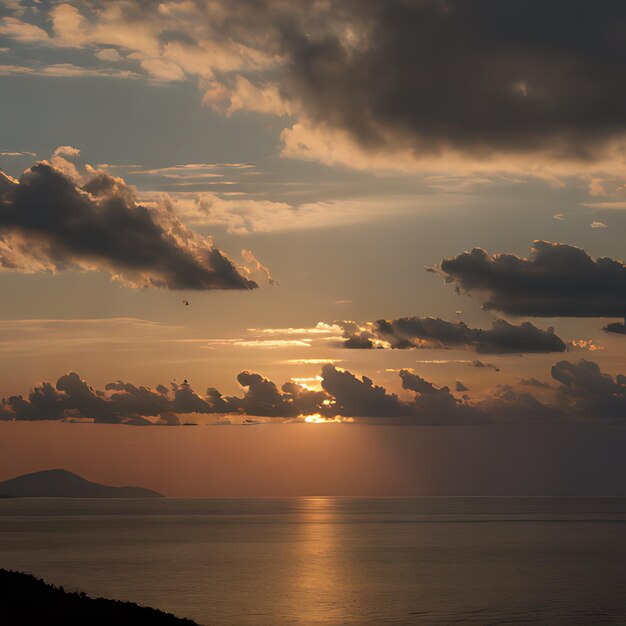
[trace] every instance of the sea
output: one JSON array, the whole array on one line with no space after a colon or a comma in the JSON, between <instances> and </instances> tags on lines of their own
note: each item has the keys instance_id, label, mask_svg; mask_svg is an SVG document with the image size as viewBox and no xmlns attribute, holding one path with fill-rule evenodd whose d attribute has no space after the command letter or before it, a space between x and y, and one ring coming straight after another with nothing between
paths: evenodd
<instances>
[{"instance_id":1,"label":"sea","mask_svg":"<svg viewBox=\"0 0 626 626\"><path fill-rule=\"evenodd\" d=\"M133 601L192 619L205 626L484 624L626 624L626 498L360 498L306 497L275 499L156 499L152 500L0 499L0 567L29 572L70 591L81 590L91 595Z\"/></svg>"}]
</instances>

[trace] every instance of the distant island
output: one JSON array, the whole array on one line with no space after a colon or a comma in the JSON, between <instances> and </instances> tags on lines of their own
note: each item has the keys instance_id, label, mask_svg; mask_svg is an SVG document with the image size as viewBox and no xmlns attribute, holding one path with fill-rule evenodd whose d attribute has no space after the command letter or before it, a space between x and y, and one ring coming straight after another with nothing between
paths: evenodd
<instances>
[{"instance_id":1,"label":"distant island","mask_svg":"<svg viewBox=\"0 0 626 626\"><path fill-rule=\"evenodd\" d=\"M0 569L0 625L5 626L23 626L27 624L46 626L131 626L199 626L196 622L155 609L138 605L134 603L100 598L92 598L78 592L67 592L61 587L57 588L28 574Z\"/></svg>"},{"instance_id":2,"label":"distant island","mask_svg":"<svg viewBox=\"0 0 626 626\"><path fill-rule=\"evenodd\" d=\"M26 474L0 483L0 497L54 497L77 498L160 498L165 496L155 491L135 486L112 487L89 481L71 472L61 469L53 469Z\"/></svg>"}]
</instances>

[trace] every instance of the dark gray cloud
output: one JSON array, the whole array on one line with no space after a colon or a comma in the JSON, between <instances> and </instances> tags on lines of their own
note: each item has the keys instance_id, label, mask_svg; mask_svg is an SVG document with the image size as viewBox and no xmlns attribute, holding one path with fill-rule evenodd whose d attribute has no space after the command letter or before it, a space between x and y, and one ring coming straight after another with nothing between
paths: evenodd
<instances>
[{"instance_id":1,"label":"dark gray cloud","mask_svg":"<svg viewBox=\"0 0 626 626\"><path fill-rule=\"evenodd\" d=\"M458 400L451 394L449 388L445 386L440 388L431 383L418 375L403 369L400 373L403 388L415 393L413 400L408 403L415 418L410 421L425 424L459 424L480 423L490 421L490 417L477 406L473 406Z\"/></svg>"},{"instance_id":2,"label":"dark gray cloud","mask_svg":"<svg viewBox=\"0 0 626 626\"><path fill-rule=\"evenodd\" d=\"M293 382L284 383L280 391L274 382L256 373L245 371L238 374L237 379L239 383L245 390L243 397L230 397L226 399L229 411L255 416L293 418L299 416L319 413L323 406L324 401L329 400L329 395L324 391L312 390Z\"/></svg>"},{"instance_id":3,"label":"dark gray cloud","mask_svg":"<svg viewBox=\"0 0 626 626\"><path fill-rule=\"evenodd\" d=\"M17 183L3 176L0 188L0 267L25 271L61 271L74 268L101 269L134 286L198 290L221 289L253 289L257 284L245 277L241 270L208 240L190 231L167 208L149 208L136 203L133 192L122 180L101 172L92 172L86 182L79 184L53 165L42 161L26 171Z\"/></svg>"},{"instance_id":4,"label":"dark gray cloud","mask_svg":"<svg viewBox=\"0 0 626 626\"><path fill-rule=\"evenodd\" d=\"M147 417L158 417L162 423L175 423L169 413L214 412L212 406L198 398L198 404L181 402L181 397L187 389L195 396L188 386L172 385L172 392L160 384L156 389L141 387L121 381L107 384L104 391L97 390L89 386L77 373L72 372L60 377L55 386L49 383L45 383L32 389L26 398L19 396L12 396L3 401L3 409L0 413L0 419L35 420L90 419L97 423L143 425L153 424Z\"/></svg>"},{"instance_id":5,"label":"dark gray cloud","mask_svg":"<svg viewBox=\"0 0 626 626\"><path fill-rule=\"evenodd\" d=\"M439 154L450 147L476 157L500 153L545 153L551 157L587 161L599 158L607 144L626 131L626 91L622 78L626 53L620 33L626 28L626 6L615 1L555 0L544 2L532 0L444 0L351 0L325 3L265 3L267 20L279 31L281 48L290 75L287 90L301 101L306 113L313 121L348 131L353 138L366 147L409 148L420 154Z\"/></svg>"},{"instance_id":6,"label":"dark gray cloud","mask_svg":"<svg viewBox=\"0 0 626 626\"><path fill-rule=\"evenodd\" d=\"M518 382L520 385L527 386L531 386L541 388L551 388L551 386L548 382L541 381L533 377L528 378L520 378Z\"/></svg>"},{"instance_id":7,"label":"dark gray cloud","mask_svg":"<svg viewBox=\"0 0 626 626\"><path fill-rule=\"evenodd\" d=\"M567 415L561 408L543 403L530 393L520 391L509 385L501 385L495 391L479 402L477 406L494 421L528 422L556 420L563 419Z\"/></svg>"},{"instance_id":8,"label":"dark gray cloud","mask_svg":"<svg viewBox=\"0 0 626 626\"><path fill-rule=\"evenodd\" d=\"M372 380L365 376L359 378L350 372L340 370L328 363L322 367L322 388L334 399L330 410L336 414L345 416L380 417L393 417L410 415L410 411L407 405L400 400L396 394L390 394L382 387L374 385Z\"/></svg>"},{"instance_id":9,"label":"dark gray cloud","mask_svg":"<svg viewBox=\"0 0 626 626\"><path fill-rule=\"evenodd\" d=\"M613 322L604 327L604 331L617 334L622 334L626 335L626 323L617 322Z\"/></svg>"},{"instance_id":10,"label":"dark gray cloud","mask_svg":"<svg viewBox=\"0 0 626 626\"><path fill-rule=\"evenodd\" d=\"M247 389L242 398L230 398L231 406L245 414L272 417L296 417L299 413L297 406L293 401L291 393L285 395L279 391L275 383L256 373L245 371L238 374L237 379L240 385Z\"/></svg>"},{"instance_id":11,"label":"dark gray cloud","mask_svg":"<svg viewBox=\"0 0 626 626\"><path fill-rule=\"evenodd\" d=\"M335 322L342 330L342 338L345 339L343 346L350 349L370 349L374 348L374 344L372 340L374 338L374 334L368 330L363 328L358 324L352 321L341 321Z\"/></svg>"},{"instance_id":12,"label":"dark gray cloud","mask_svg":"<svg viewBox=\"0 0 626 626\"><path fill-rule=\"evenodd\" d=\"M85 16L94 21L104 18L109 28L121 23L143 26L141 44L122 36L113 43L126 45L153 78L180 80L186 75L200 77L206 90L207 76L214 75L208 99L237 98L237 85L243 75L260 94L248 108L280 114L293 110L301 123L348 132L352 139L368 150L411 151L419 157L439 157L448 151L461 152L478 164L486 157L519 155L544 157L540 165L551 160L575 161L583 166L603 159L626 130L623 112L626 101L622 72L626 55L621 34L626 27L626 7L614 0L551 0L472 0L295 0L288 2L249 0L186 3L186 20L181 12L175 20L155 2L116 2L116 20L100 9L111 4L100 0L86 3L96 11L81 10ZM108 44L96 27L90 34L82 33L90 45ZM290 104L259 102L269 81L273 100L287 99Z\"/></svg>"},{"instance_id":13,"label":"dark gray cloud","mask_svg":"<svg viewBox=\"0 0 626 626\"><path fill-rule=\"evenodd\" d=\"M316 414L328 418L351 418L377 423L446 425L487 423L497 421L539 421L570 418L626 418L626 376L618 375L615 379L601 372L596 363L582 360L578 364L562 360L553 366L552 375L560 384L548 405L532 395L508 385L502 385L485 397L472 402L467 395L457 399L446 386L439 387L406 368L399 373L402 389L411 395L403 397L375 384L370 378L339 369L330 364L324 365L321 372L321 390L313 390L293 382L286 383L280 388L272 381L256 373L244 371L236 377L244 391L240 396L224 396L214 388L208 388L204 396L195 392L188 382L148 388L120 381L107 384L104 391L94 389L73 372L60 377L55 385L44 383L32 389L27 397L11 396L0 403L0 420L34 421L39 420L91 420L97 423L140 425L178 425L181 421L180 416L194 414L216 415L230 414L248 418L260 417L289 419ZM550 387L531 378L521 382L538 387ZM464 384L457 381L456 392L468 391Z\"/></svg>"},{"instance_id":14,"label":"dark gray cloud","mask_svg":"<svg viewBox=\"0 0 626 626\"><path fill-rule=\"evenodd\" d=\"M99 423L117 423L121 417L140 417L140 415L127 416L123 411L116 410L113 404L104 399L104 394L90 387L86 382L81 379L77 373L72 372L59 378L56 385L56 389L63 394L63 403L65 411L71 415L75 412L76 417L88 417Z\"/></svg>"},{"instance_id":15,"label":"dark gray cloud","mask_svg":"<svg viewBox=\"0 0 626 626\"><path fill-rule=\"evenodd\" d=\"M324 402L330 398L326 392L311 390L292 382L285 383L280 392L273 382L255 373L244 371L236 379L245 390L242 396L224 396L214 388L209 388L204 396L197 393L187 381L171 384L169 389L161 384L153 389L121 381L107 384L104 391L93 389L74 372L59 377L55 386L47 382L32 389L27 397L11 396L2 402L0 409L0 420L38 420L87 419L100 423L137 424L177 424L173 416L191 414L236 414L268 417L289 418L316 413L324 408ZM144 418L158 418L158 421L148 420Z\"/></svg>"},{"instance_id":16,"label":"dark gray cloud","mask_svg":"<svg viewBox=\"0 0 626 626\"><path fill-rule=\"evenodd\" d=\"M213 400L222 408L227 410L230 408L228 404L219 404L222 399L219 392L213 394L210 392L216 390L208 390L208 395L207 399L202 398L198 395L195 392L186 381L179 385L175 383L172 384L173 398L170 406L167 407L169 411L183 414L192 413L209 414L217 412Z\"/></svg>"},{"instance_id":17,"label":"dark gray cloud","mask_svg":"<svg viewBox=\"0 0 626 626\"><path fill-rule=\"evenodd\" d=\"M583 250L571 245L534 241L530 258L524 258L509 254L490 255L479 247L441 262L441 270L446 276L446 281L453 283L462 291L479 293L485 300L484 309L497 310L510 314L545 317L622 317L626 311L626 267L623 262L607 258L593 259Z\"/></svg>"},{"instance_id":18,"label":"dark gray cloud","mask_svg":"<svg viewBox=\"0 0 626 626\"><path fill-rule=\"evenodd\" d=\"M474 360L469 364L471 367L492 369L497 372L501 371L498 367L493 364L484 362L479 360Z\"/></svg>"},{"instance_id":19,"label":"dark gray cloud","mask_svg":"<svg viewBox=\"0 0 626 626\"><path fill-rule=\"evenodd\" d=\"M65 407L62 398L57 392L56 388L49 383L44 383L39 387L33 388L26 400L21 396L12 396L2 402L3 407L3 411L2 415L3 419L14 419L12 418L27 420L59 420L64 418Z\"/></svg>"},{"instance_id":20,"label":"dark gray cloud","mask_svg":"<svg viewBox=\"0 0 626 626\"><path fill-rule=\"evenodd\" d=\"M375 385L371 379L365 376L360 378L348 371L340 370L328 363L322 370L322 387L329 394L331 401L328 405L320 407L320 413L329 416L340 415L345 417L368 418L377 418L387 422L393 421L401 423L424 424L450 424L473 423L488 421L488 417L476 408L465 404L454 397L448 387L439 388L409 370L401 370L400 375L403 389L414 393L413 400L402 400L397 394L388 392L385 388Z\"/></svg>"},{"instance_id":21,"label":"dark gray cloud","mask_svg":"<svg viewBox=\"0 0 626 626\"><path fill-rule=\"evenodd\" d=\"M283 394L287 401L295 406L298 415L309 415L314 414L325 408L325 402L330 402L329 394L325 391L318 391L306 388L302 385L292 382L287 382L282 387Z\"/></svg>"},{"instance_id":22,"label":"dark gray cloud","mask_svg":"<svg viewBox=\"0 0 626 626\"><path fill-rule=\"evenodd\" d=\"M335 322L342 328L345 348L372 348L376 345L373 340L377 339L394 349L403 349L427 347L432 348L466 348L473 349L480 353L504 354L517 353L540 353L561 352L566 350L566 344L555 334L553 329L543 330L526 321L518 326L500 319L494 321L490 330L473 329L460 321L451 322L437 318L406 317L393 320L380 320L364 326L349 322Z\"/></svg>"},{"instance_id":23,"label":"dark gray cloud","mask_svg":"<svg viewBox=\"0 0 626 626\"><path fill-rule=\"evenodd\" d=\"M608 374L602 372L595 362L583 360L576 364L565 361L560 361L553 366L551 371L553 378L561 383L559 390L562 402L570 410L576 411L584 417L609 418L622 419L626 418L626 375L617 375L615 379Z\"/></svg>"},{"instance_id":24,"label":"dark gray cloud","mask_svg":"<svg viewBox=\"0 0 626 626\"><path fill-rule=\"evenodd\" d=\"M486 158L502 156L502 168L508 165L504 155L542 156L542 165L551 161L577 162L579 169L595 161L607 161L615 142L626 133L626 89L621 78L626 55L621 35L626 26L626 7L613 0L551 0L543 3L538 0L390 0L294 0L288 3L271 0L240 0L236 2L190 2L190 23L165 24L157 3L122 3L119 10L128 24L147 20L163 48L177 44L193 60L177 59L189 76L198 75L197 61L206 55L206 40L232 54L233 44L242 44L274 62L242 62L241 73L260 90L269 83L289 105L249 103L250 108L283 114L288 108L300 123L318 129L342 130L367 151L412 152L419 158L440 157L450 151L469 157L476 165ZM236 98L238 77L218 64L211 98ZM176 57L164 57L171 63Z\"/></svg>"}]
</instances>

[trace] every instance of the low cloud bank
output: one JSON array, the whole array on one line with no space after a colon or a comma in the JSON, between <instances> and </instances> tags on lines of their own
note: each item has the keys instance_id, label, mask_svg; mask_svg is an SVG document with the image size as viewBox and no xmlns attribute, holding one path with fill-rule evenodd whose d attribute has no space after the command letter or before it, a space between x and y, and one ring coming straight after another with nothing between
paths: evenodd
<instances>
[{"instance_id":1,"label":"low cloud bank","mask_svg":"<svg viewBox=\"0 0 626 626\"><path fill-rule=\"evenodd\" d=\"M64 374L54 385L47 382L33 388L27 397L16 395L3 399L0 408L0 420L69 420L113 424L146 425L178 425L184 415L231 415L288 420L307 418L392 423L443 425L475 424L502 421L536 421L593 418L615 420L626 418L626 376L621 374L614 378L604 372L592 361L581 360L577 364L561 360L552 367L552 378L560 383L547 404L531 394L508 385L500 386L486 396L472 401L465 392L459 399L446 387L439 387L407 369L399 371L403 397L375 384L366 376L361 377L327 363L321 368L321 389L313 389L292 381L279 388L274 382L256 373L244 371L236 377L243 390L239 396L224 396L216 388L208 388L203 395L196 392L187 381L148 388L121 381L110 383L102 390L91 388L77 373ZM470 390L457 384L456 393Z\"/></svg>"}]
</instances>

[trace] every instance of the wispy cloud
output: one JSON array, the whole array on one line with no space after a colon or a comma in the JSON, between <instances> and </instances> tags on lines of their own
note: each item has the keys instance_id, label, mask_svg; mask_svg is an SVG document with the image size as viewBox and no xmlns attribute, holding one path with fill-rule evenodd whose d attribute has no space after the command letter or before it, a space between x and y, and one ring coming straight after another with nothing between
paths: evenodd
<instances>
[{"instance_id":1,"label":"wispy cloud","mask_svg":"<svg viewBox=\"0 0 626 626\"><path fill-rule=\"evenodd\" d=\"M37 156L36 153L27 151L0 151L0 156L5 157L33 157Z\"/></svg>"},{"instance_id":2,"label":"wispy cloud","mask_svg":"<svg viewBox=\"0 0 626 626\"><path fill-rule=\"evenodd\" d=\"M114 318L71 319L22 319L0 320L0 353L8 358L18 354L33 357L52 354L72 354L76 349L85 348L112 351L136 350L137 345L145 341L156 342L170 342L182 332L180 327L138 318L118 317Z\"/></svg>"},{"instance_id":3,"label":"wispy cloud","mask_svg":"<svg viewBox=\"0 0 626 626\"><path fill-rule=\"evenodd\" d=\"M90 68L79 66L69 63L59 63L45 66L32 66L0 65L0 75L8 76L13 75L23 75L42 76L66 78L99 77L121 79L136 79L141 77L133 71L110 68Z\"/></svg>"},{"instance_id":4,"label":"wispy cloud","mask_svg":"<svg viewBox=\"0 0 626 626\"><path fill-rule=\"evenodd\" d=\"M209 339L204 341L205 346L210 348L217 346L228 346L248 348L281 349L286 348L310 348L313 340L304 338L298 339L255 339L235 338L233 339Z\"/></svg>"}]
</instances>

